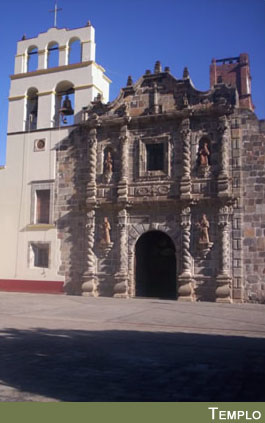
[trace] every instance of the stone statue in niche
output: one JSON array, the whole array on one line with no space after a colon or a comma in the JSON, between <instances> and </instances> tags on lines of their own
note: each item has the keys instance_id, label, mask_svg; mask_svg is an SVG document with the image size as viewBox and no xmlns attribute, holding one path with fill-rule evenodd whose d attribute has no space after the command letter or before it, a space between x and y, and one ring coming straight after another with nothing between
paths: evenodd
<instances>
[{"instance_id":1,"label":"stone statue in niche","mask_svg":"<svg viewBox=\"0 0 265 423\"><path fill-rule=\"evenodd\" d=\"M104 217L103 223L104 224L100 225L101 234L101 238L99 242L99 252L102 257L107 257L111 250L113 246L113 242L111 240L110 235L111 227L109 221L107 217Z\"/></svg>"},{"instance_id":2,"label":"stone statue in niche","mask_svg":"<svg viewBox=\"0 0 265 423\"><path fill-rule=\"evenodd\" d=\"M109 183L111 179L113 171L113 162L112 155L110 151L108 151L106 157L104 161L104 178L107 183Z\"/></svg>"},{"instance_id":3,"label":"stone statue in niche","mask_svg":"<svg viewBox=\"0 0 265 423\"><path fill-rule=\"evenodd\" d=\"M197 228L199 229L198 246L200 255L201 255L205 258L209 252L213 245L213 244L209 239L209 231L210 225L208 220L206 216L206 214L203 214L200 222L197 223Z\"/></svg>"},{"instance_id":4,"label":"stone statue in niche","mask_svg":"<svg viewBox=\"0 0 265 423\"><path fill-rule=\"evenodd\" d=\"M103 237L101 241L101 244L105 244L107 245L111 244L110 233L111 227L107 217L104 217L103 228Z\"/></svg>"},{"instance_id":5,"label":"stone statue in niche","mask_svg":"<svg viewBox=\"0 0 265 423\"><path fill-rule=\"evenodd\" d=\"M208 147L208 143L206 142L205 141L199 151L199 154L200 166L208 166L209 164L209 160L210 152Z\"/></svg>"},{"instance_id":6,"label":"stone statue in niche","mask_svg":"<svg viewBox=\"0 0 265 423\"><path fill-rule=\"evenodd\" d=\"M107 154L107 156L105 160L105 172L112 172L113 166L113 162L110 150Z\"/></svg>"},{"instance_id":7,"label":"stone statue in niche","mask_svg":"<svg viewBox=\"0 0 265 423\"><path fill-rule=\"evenodd\" d=\"M198 224L198 226L200 230L199 244L208 244L209 242L209 235L208 231L210 226L209 223L205 214L202 215L202 219Z\"/></svg>"},{"instance_id":8,"label":"stone statue in niche","mask_svg":"<svg viewBox=\"0 0 265 423\"><path fill-rule=\"evenodd\" d=\"M210 153L208 141L204 140L201 142L199 147L198 156L199 175L203 177L207 177L209 174L210 168L209 163L210 165Z\"/></svg>"}]
</instances>

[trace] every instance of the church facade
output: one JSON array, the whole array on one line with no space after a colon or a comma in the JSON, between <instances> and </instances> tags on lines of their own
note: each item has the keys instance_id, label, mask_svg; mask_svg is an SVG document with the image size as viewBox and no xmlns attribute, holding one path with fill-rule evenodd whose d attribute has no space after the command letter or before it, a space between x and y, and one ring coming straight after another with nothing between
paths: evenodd
<instances>
[{"instance_id":1,"label":"church facade","mask_svg":"<svg viewBox=\"0 0 265 423\"><path fill-rule=\"evenodd\" d=\"M134 85L130 77L126 86L114 102L103 105L100 96L83 112L83 123L57 148L58 184L57 225L61 242L62 271L65 276L65 289L71 293L94 296L101 295L120 297L149 296L190 301L243 302L251 298L258 298L264 286L264 229L262 225L264 214L264 128L254 115L250 92L243 93L231 84L225 84L225 71L221 82L214 81L209 92L199 92L194 87L186 68L182 80L176 80L167 68L163 69L158 61L152 73L149 69ZM250 78L247 54L229 61L235 72L245 72L245 78ZM216 76L226 64L213 62ZM242 76L242 86L247 83Z\"/></svg>"},{"instance_id":2,"label":"church facade","mask_svg":"<svg viewBox=\"0 0 265 423\"><path fill-rule=\"evenodd\" d=\"M69 294L90 296L151 297L189 301L235 302L264 301L265 277L265 213L264 196L265 124L255 116L251 96L251 80L247 53L235 58L213 60L210 69L210 91L202 92L195 88L185 67L182 79L177 79L158 62L135 83L129 78L116 100L108 104L108 81L103 69L95 61L93 45L93 28L89 25L76 34L54 28L45 34L45 48L39 48L39 63L44 65L33 74L36 82L33 86L24 69L19 68L14 76L16 91L11 97L7 166L10 159L11 167L0 171L9 175L5 183L14 179L13 173L20 162L16 176L22 185L20 192L13 192L4 210L10 222L1 230L7 238L12 226L9 252L2 251L2 256L10 253L13 258L0 278L0 288L31 286L31 290L50 291L56 286ZM62 39L59 49L61 61L58 66L48 69L41 58L55 37ZM81 62L74 65L66 62L67 41L80 39L83 51ZM26 122L15 128L14 118L21 104L25 108ZM20 156L27 165L23 167L13 149L23 145ZM35 42L22 40L23 51L33 47ZM70 127L67 121L73 113L75 118ZM7 214L12 202L14 216ZM38 117L36 121L36 101L38 97ZM47 87L42 87L44 76Z\"/></svg>"}]
</instances>

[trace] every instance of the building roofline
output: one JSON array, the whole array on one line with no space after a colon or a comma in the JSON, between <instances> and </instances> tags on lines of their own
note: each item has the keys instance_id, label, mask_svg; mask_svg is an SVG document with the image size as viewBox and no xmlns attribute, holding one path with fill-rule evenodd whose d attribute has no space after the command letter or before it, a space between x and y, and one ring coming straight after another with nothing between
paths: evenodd
<instances>
[{"instance_id":1,"label":"building roofline","mask_svg":"<svg viewBox=\"0 0 265 423\"><path fill-rule=\"evenodd\" d=\"M90 25L86 25L74 28L70 28L72 29L65 27L61 28L53 27L53 26L47 29L49 30L39 32L37 36L29 37L27 37L23 40L18 40L17 43L24 42L22 41L27 41L33 39L35 39L39 37L39 35L47 33L50 29L55 29L59 30L72 31L84 28L88 28L90 27L94 28L91 24Z\"/></svg>"}]
</instances>

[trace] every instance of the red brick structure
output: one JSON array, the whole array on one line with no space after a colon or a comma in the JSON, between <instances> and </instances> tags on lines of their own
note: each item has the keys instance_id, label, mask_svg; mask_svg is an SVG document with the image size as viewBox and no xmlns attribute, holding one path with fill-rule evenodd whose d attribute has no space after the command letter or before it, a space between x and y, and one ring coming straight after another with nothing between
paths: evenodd
<instances>
[{"instance_id":1,"label":"red brick structure","mask_svg":"<svg viewBox=\"0 0 265 423\"><path fill-rule=\"evenodd\" d=\"M212 89L216 84L224 83L229 84L237 90L239 97L239 103L240 107L254 111L254 106L252 102L251 93L251 80L248 54L242 53L239 57L235 57L222 59L212 59L212 63L210 66L210 85Z\"/></svg>"}]
</instances>

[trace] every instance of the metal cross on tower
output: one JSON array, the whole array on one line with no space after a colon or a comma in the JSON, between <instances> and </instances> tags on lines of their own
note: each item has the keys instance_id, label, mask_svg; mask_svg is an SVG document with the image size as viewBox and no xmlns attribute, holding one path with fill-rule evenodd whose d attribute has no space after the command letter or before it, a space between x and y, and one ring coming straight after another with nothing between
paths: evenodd
<instances>
[{"instance_id":1,"label":"metal cross on tower","mask_svg":"<svg viewBox=\"0 0 265 423\"><path fill-rule=\"evenodd\" d=\"M55 0L55 5L54 10L51 10L48 12L53 13L54 13L54 27L57 27L57 13L58 11L62 11L62 8L58 8L57 6L57 2Z\"/></svg>"}]
</instances>

